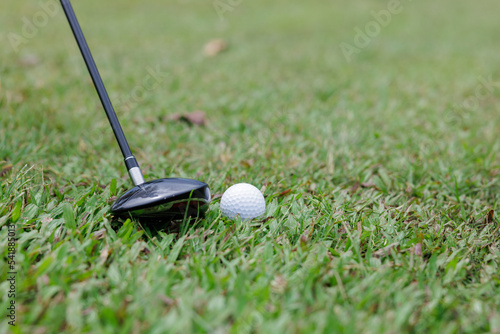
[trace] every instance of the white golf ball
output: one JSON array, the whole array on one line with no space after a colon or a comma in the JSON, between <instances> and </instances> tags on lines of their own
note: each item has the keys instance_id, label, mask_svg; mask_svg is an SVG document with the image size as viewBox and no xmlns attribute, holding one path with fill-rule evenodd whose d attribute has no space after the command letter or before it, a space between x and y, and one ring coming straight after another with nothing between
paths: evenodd
<instances>
[{"instance_id":1,"label":"white golf ball","mask_svg":"<svg viewBox=\"0 0 500 334\"><path fill-rule=\"evenodd\" d=\"M220 208L224 216L230 219L234 219L239 214L242 220L249 220L260 216L265 213L265 200L259 189L252 185L247 183L240 183L232 186L225 191L221 199Z\"/></svg>"}]
</instances>

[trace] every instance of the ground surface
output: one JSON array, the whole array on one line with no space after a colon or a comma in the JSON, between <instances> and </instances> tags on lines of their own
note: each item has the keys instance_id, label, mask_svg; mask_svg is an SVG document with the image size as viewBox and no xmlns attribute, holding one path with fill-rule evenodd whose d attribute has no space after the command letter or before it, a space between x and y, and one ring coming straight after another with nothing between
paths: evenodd
<instances>
[{"instance_id":1,"label":"ground surface","mask_svg":"<svg viewBox=\"0 0 500 334\"><path fill-rule=\"evenodd\" d=\"M227 221L220 214L216 197L205 220L172 226L159 232L133 221L118 221L107 212L115 197L131 187L119 152L63 14L54 0L35 2L9 1L0 10L0 248L1 332L24 333L335 333L422 333L500 333L499 215L500 83L498 1L404 1L397 8L384 1L219 1L129 1L75 1L74 5L134 152L149 179L175 176L205 180L217 196L233 183L250 182L263 190L267 204L266 218L248 223ZM15 248L15 298L9 295L8 224L13 222L18 239ZM170 120L173 114L205 110L207 125L203 127ZM203 56L203 45L214 38L223 38L230 48L214 57ZM9 326L5 309L15 300L16 327ZM393 9L391 17L374 14Z\"/></svg>"}]
</instances>

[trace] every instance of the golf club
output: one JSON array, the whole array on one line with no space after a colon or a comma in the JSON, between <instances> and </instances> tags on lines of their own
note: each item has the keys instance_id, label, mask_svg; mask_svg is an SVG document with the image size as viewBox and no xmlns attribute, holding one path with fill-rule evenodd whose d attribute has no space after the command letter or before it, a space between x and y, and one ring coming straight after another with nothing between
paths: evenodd
<instances>
[{"instance_id":1,"label":"golf club","mask_svg":"<svg viewBox=\"0 0 500 334\"><path fill-rule=\"evenodd\" d=\"M111 212L118 216L131 216L139 218L170 219L168 220L182 219L188 216L203 216L208 209L211 197L208 185L201 181L179 178L166 178L145 182L143 175L137 162L131 151L95 63L71 4L69 0L60 0L62 6L72 30L98 94L124 158L126 167L135 186L120 197L111 207Z\"/></svg>"}]
</instances>

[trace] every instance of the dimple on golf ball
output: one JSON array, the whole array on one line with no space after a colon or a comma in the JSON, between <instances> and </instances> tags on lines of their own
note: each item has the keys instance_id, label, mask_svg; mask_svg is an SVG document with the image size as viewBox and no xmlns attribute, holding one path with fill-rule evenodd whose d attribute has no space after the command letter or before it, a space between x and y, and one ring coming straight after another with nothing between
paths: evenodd
<instances>
[{"instance_id":1,"label":"dimple on golf ball","mask_svg":"<svg viewBox=\"0 0 500 334\"><path fill-rule=\"evenodd\" d=\"M247 183L240 183L232 186L225 191L221 199L220 208L224 216L230 219L234 219L239 214L242 220L249 220L260 216L265 213L265 200L259 189L252 185Z\"/></svg>"}]
</instances>

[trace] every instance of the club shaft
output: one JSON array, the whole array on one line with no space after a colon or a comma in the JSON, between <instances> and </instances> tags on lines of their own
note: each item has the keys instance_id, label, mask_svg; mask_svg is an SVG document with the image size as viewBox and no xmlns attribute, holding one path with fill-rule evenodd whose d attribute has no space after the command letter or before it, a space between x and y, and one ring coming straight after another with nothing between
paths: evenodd
<instances>
[{"instance_id":1,"label":"club shaft","mask_svg":"<svg viewBox=\"0 0 500 334\"><path fill-rule=\"evenodd\" d=\"M109 121L124 158L125 164L134 183L136 185L144 183L144 179L137 162L131 151L123 131L117 117L109 97L94 60L78 21L71 4L70 0L60 0L62 6L74 35L91 77Z\"/></svg>"}]
</instances>

